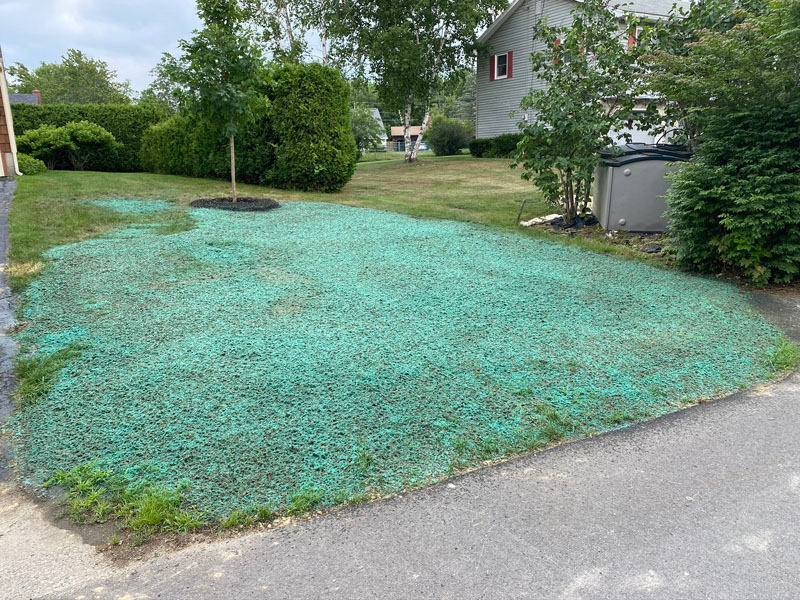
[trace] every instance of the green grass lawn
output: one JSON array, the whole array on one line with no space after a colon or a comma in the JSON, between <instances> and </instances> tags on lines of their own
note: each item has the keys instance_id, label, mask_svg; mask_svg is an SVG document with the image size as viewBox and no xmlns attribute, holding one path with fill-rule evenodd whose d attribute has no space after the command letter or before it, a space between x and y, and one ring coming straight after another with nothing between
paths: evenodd
<instances>
[{"instance_id":1,"label":"green grass lawn","mask_svg":"<svg viewBox=\"0 0 800 600\"><path fill-rule=\"evenodd\" d=\"M339 195L306 194L242 185L242 194L275 198L285 204L272 212L243 214L186 208L192 199L226 194L227 183L159 175L56 172L21 180L10 218L12 282L24 301L18 372L23 377L11 426L20 476L37 486L60 471L57 481L73 487L73 511L91 510L99 520L114 511L135 529L151 506L162 504L166 530L183 530L212 519L249 523L256 515L299 514L312 507L359 500L430 483L473 465L645 420L770 377L787 350L777 331L751 311L746 294L731 286L538 239L513 226L520 200L529 196L527 218L549 211L504 162L463 157L425 160L411 167L394 160L360 164L352 182Z\"/></svg>"}]
</instances>

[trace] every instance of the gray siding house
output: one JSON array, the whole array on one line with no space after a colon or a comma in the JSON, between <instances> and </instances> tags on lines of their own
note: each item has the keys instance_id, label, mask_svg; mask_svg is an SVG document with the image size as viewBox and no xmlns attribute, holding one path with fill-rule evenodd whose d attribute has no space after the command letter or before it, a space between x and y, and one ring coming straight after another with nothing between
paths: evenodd
<instances>
[{"instance_id":1,"label":"gray siding house","mask_svg":"<svg viewBox=\"0 0 800 600\"><path fill-rule=\"evenodd\" d=\"M543 42L535 38L535 26L538 21L546 18L550 26L562 26L571 23L571 13L578 0L515 0L510 6L480 37L479 41L490 48L491 57L479 59L477 71L477 120L476 133L478 138L492 137L506 133L518 133L520 122L528 122L534 115L521 109L520 102L533 88L544 88L545 83L534 76L529 55L543 49ZM631 11L645 19L655 20L666 18L674 4L674 0L635 0L623 8L627 11ZM652 138L644 132L632 131L635 142L653 142ZM626 33L620 25L621 44L625 42Z\"/></svg>"}]
</instances>

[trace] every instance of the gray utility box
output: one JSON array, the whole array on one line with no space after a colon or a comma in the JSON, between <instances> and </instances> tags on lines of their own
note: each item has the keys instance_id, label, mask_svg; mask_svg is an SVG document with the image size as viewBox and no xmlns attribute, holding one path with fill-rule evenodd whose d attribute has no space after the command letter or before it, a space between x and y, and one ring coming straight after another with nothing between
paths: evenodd
<instances>
[{"instance_id":1,"label":"gray utility box","mask_svg":"<svg viewBox=\"0 0 800 600\"><path fill-rule=\"evenodd\" d=\"M669 169L668 162L688 161L692 154L680 146L639 144L632 143L601 154L603 161L596 171L592 211L602 227L608 230L616 230L646 232L662 232L667 230L667 221L664 214L667 209L664 197L670 185L665 176Z\"/></svg>"}]
</instances>

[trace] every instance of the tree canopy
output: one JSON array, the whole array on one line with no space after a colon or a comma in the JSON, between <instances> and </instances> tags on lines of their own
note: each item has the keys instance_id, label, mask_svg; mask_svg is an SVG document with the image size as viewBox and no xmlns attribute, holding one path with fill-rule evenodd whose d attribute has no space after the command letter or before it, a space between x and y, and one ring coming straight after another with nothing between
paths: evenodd
<instances>
[{"instance_id":1,"label":"tree canopy","mask_svg":"<svg viewBox=\"0 0 800 600\"><path fill-rule=\"evenodd\" d=\"M416 161L417 150L429 124L432 101L450 75L461 70L477 47L476 33L479 28L491 22L495 15L507 7L506 0L400 0L393 2L378 0L350 0L336 3L330 28L337 55L356 58L355 62L375 80L377 92L388 110L402 112L406 141L406 161ZM423 113L422 128L416 147L411 144L410 127L414 111L421 108Z\"/></svg>"},{"instance_id":2,"label":"tree canopy","mask_svg":"<svg viewBox=\"0 0 800 600\"><path fill-rule=\"evenodd\" d=\"M128 104L132 102L133 92L128 81L123 82L117 81L117 73L104 61L91 58L79 50L69 49L59 63L43 63L35 69L30 69L20 63L16 63L8 68L8 72L12 79L10 86L12 93L30 93L37 88L42 94L42 101L46 104Z\"/></svg>"}]
</instances>

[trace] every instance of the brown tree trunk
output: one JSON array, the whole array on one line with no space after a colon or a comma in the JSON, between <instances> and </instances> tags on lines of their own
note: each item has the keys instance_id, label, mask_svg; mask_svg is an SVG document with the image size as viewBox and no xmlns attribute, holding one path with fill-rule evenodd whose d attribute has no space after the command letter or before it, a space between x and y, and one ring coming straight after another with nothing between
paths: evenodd
<instances>
[{"instance_id":1,"label":"brown tree trunk","mask_svg":"<svg viewBox=\"0 0 800 600\"><path fill-rule=\"evenodd\" d=\"M232 197L232 202L235 203L237 202L236 175L235 152L234 137L232 134L230 137L230 146L231 168Z\"/></svg>"}]
</instances>

